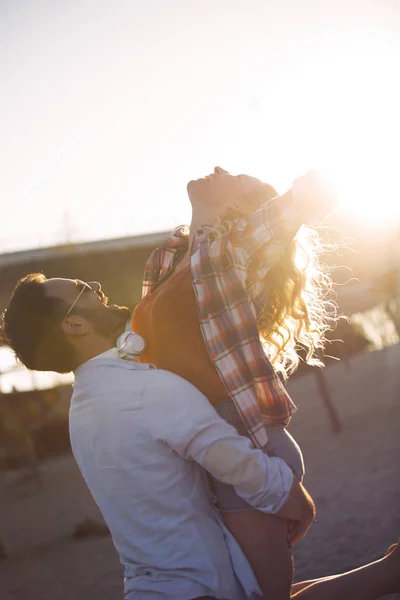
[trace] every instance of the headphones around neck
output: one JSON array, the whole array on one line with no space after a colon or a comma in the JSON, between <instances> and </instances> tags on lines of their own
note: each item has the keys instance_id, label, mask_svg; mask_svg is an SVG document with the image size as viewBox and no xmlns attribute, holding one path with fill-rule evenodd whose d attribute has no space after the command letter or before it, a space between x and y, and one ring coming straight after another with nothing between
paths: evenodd
<instances>
[{"instance_id":1,"label":"headphones around neck","mask_svg":"<svg viewBox=\"0 0 400 600\"><path fill-rule=\"evenodd\" d=\"M138 334L134 332L127 331L122 334L118 339L116 343L116 347L117 351L119 357L126 360L131 360L135 361L144 351L146 347L145 340Z\"/></svg>"}]
</instances>

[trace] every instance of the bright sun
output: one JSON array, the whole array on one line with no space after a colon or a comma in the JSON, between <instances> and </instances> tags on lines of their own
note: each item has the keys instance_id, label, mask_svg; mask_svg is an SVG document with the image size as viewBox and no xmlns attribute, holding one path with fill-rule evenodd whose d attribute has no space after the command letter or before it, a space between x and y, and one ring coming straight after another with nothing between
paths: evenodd
<instances>
[{"instance_id":1,"label":"bright sun","mask_svg":"<svg viewBox=\"0 0 400 600\"><path fill-rule=\"evenodd\" d=\"M398 178L400 119L397 98L399 93L394 80L396 72L393 55L370 55L364 50L361 62L360 56L347 56L345 61L337 63L336 72L329 71L329 77L334 77L338 83L338 94L331 94L327 102L332 120L330 125L332 146L324 149L331 174L336 183L342 210L361 221L378 226L400 220L400 191Z\"/></svg>"},{"instance_id":2,"label":"bright sun","mask_svg":"<svg viewBox=\"0 0 400 600\"><path fill-rule=\"evenodd\" d=\"M300 157L303 166L327 169L337 186L342 212L363 222L378 226L400 223L400 186L399 177L400 155L400 90L397 83L397 76L400 53L389 50L382 39L381 49L372 48L367 38L363 47L351 48L338 47L335 53L318 58L310 55L290 79L279 81L276 91L280 98L289 98L286 110L283 136L297 144L291 156L289 150L287 165L296 174L295 161Z\"/></svg>"}]
</instances>

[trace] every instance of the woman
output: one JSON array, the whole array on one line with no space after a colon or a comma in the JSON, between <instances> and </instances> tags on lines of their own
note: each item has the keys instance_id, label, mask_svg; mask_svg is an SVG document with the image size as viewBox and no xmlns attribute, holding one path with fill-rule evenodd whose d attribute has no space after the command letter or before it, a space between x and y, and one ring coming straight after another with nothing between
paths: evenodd
<instances>
[{"instance_id":1,"label":"woman","mask_svg":"<svg viewBox=\"0 0 400 600\"><path fill-rule=\"evenodd\" d=\"M274 453L286 461L300 480L304 474L300 449L284 428L296 409L276 373L289 373L297 364L296 344L300 343L307 350L307 362L317 362L313 357L315 349L322 346L329 319L324 294L329 282L313 256L305 252L294 237L303 222L319 222L335 205L334 197L318 173L311 173L295 181L293 189L279 198L271 186L246 175L235 177L217 166L213 175L187 184L193 213L190 231L180 228L163 248L155 251L146 266L144 281L144 298L134 311L131 327L146 339L148 346L141 359L182 376L201 390L224 418L266 452ZM239 542L253 569L266 598L285 600L290 597L293 573L289 539L296 541L296 531L284 520L254 511L230 487L215 481L215 491L224 522Z\"/></svg>"}]
</instances>

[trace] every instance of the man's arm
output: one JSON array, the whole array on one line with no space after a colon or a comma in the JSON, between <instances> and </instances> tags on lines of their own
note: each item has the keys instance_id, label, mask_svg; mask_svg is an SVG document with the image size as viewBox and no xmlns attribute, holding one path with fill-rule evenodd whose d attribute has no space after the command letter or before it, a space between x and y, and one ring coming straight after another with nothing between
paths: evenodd
<instances>
[{"instance_id":1,"label":"man's arm","mask_svg":"<svg viewBox=\"0 0 400 600\"><path fill-rule=\"evenodd\" d=\"M304 499L298 483L294 483L294 478L291 470L282 459L268 456L260 450L253 447L249 439L238 434L235 429L220 417L203 394L185 380L165 371L158 371L146 390L146 396L150 399L145 407L148 427L153 439L166 443L184 459L192 459L201 465L218 480L234 486L237 493L257 510L295 520L304 519ZM284 514L279 513L283 507Z\"/></svg>"}]
</instances>

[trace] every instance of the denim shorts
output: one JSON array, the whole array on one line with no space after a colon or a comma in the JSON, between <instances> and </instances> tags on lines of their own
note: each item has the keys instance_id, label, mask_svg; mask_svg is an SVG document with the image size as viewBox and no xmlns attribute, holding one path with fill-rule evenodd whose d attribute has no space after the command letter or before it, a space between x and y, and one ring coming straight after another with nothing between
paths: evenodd
<instances>
[{"instance_id":1,"label":"denim shorts","mask_svg":"<svg viewBox=\"0 0 400 600\"><path fill-rule=\"evenodd\" d=\"M298 479L302 481L304 474L304 463L302 454L299 446L293 438L284 427L275 427L272 429L267 429L268 439L268 443L262 450L270 456L275 456L283 459L293 472ZM217 506L220 510L229 511L242 511L252 509L252 507L236 493L232 485L226 484L212 478L212 486L218 502ZM236 428L239 434L248 436L245 426L232 400L226 399L218 403L215 408L221 417Z\"/></svg>"}]
</instances>

